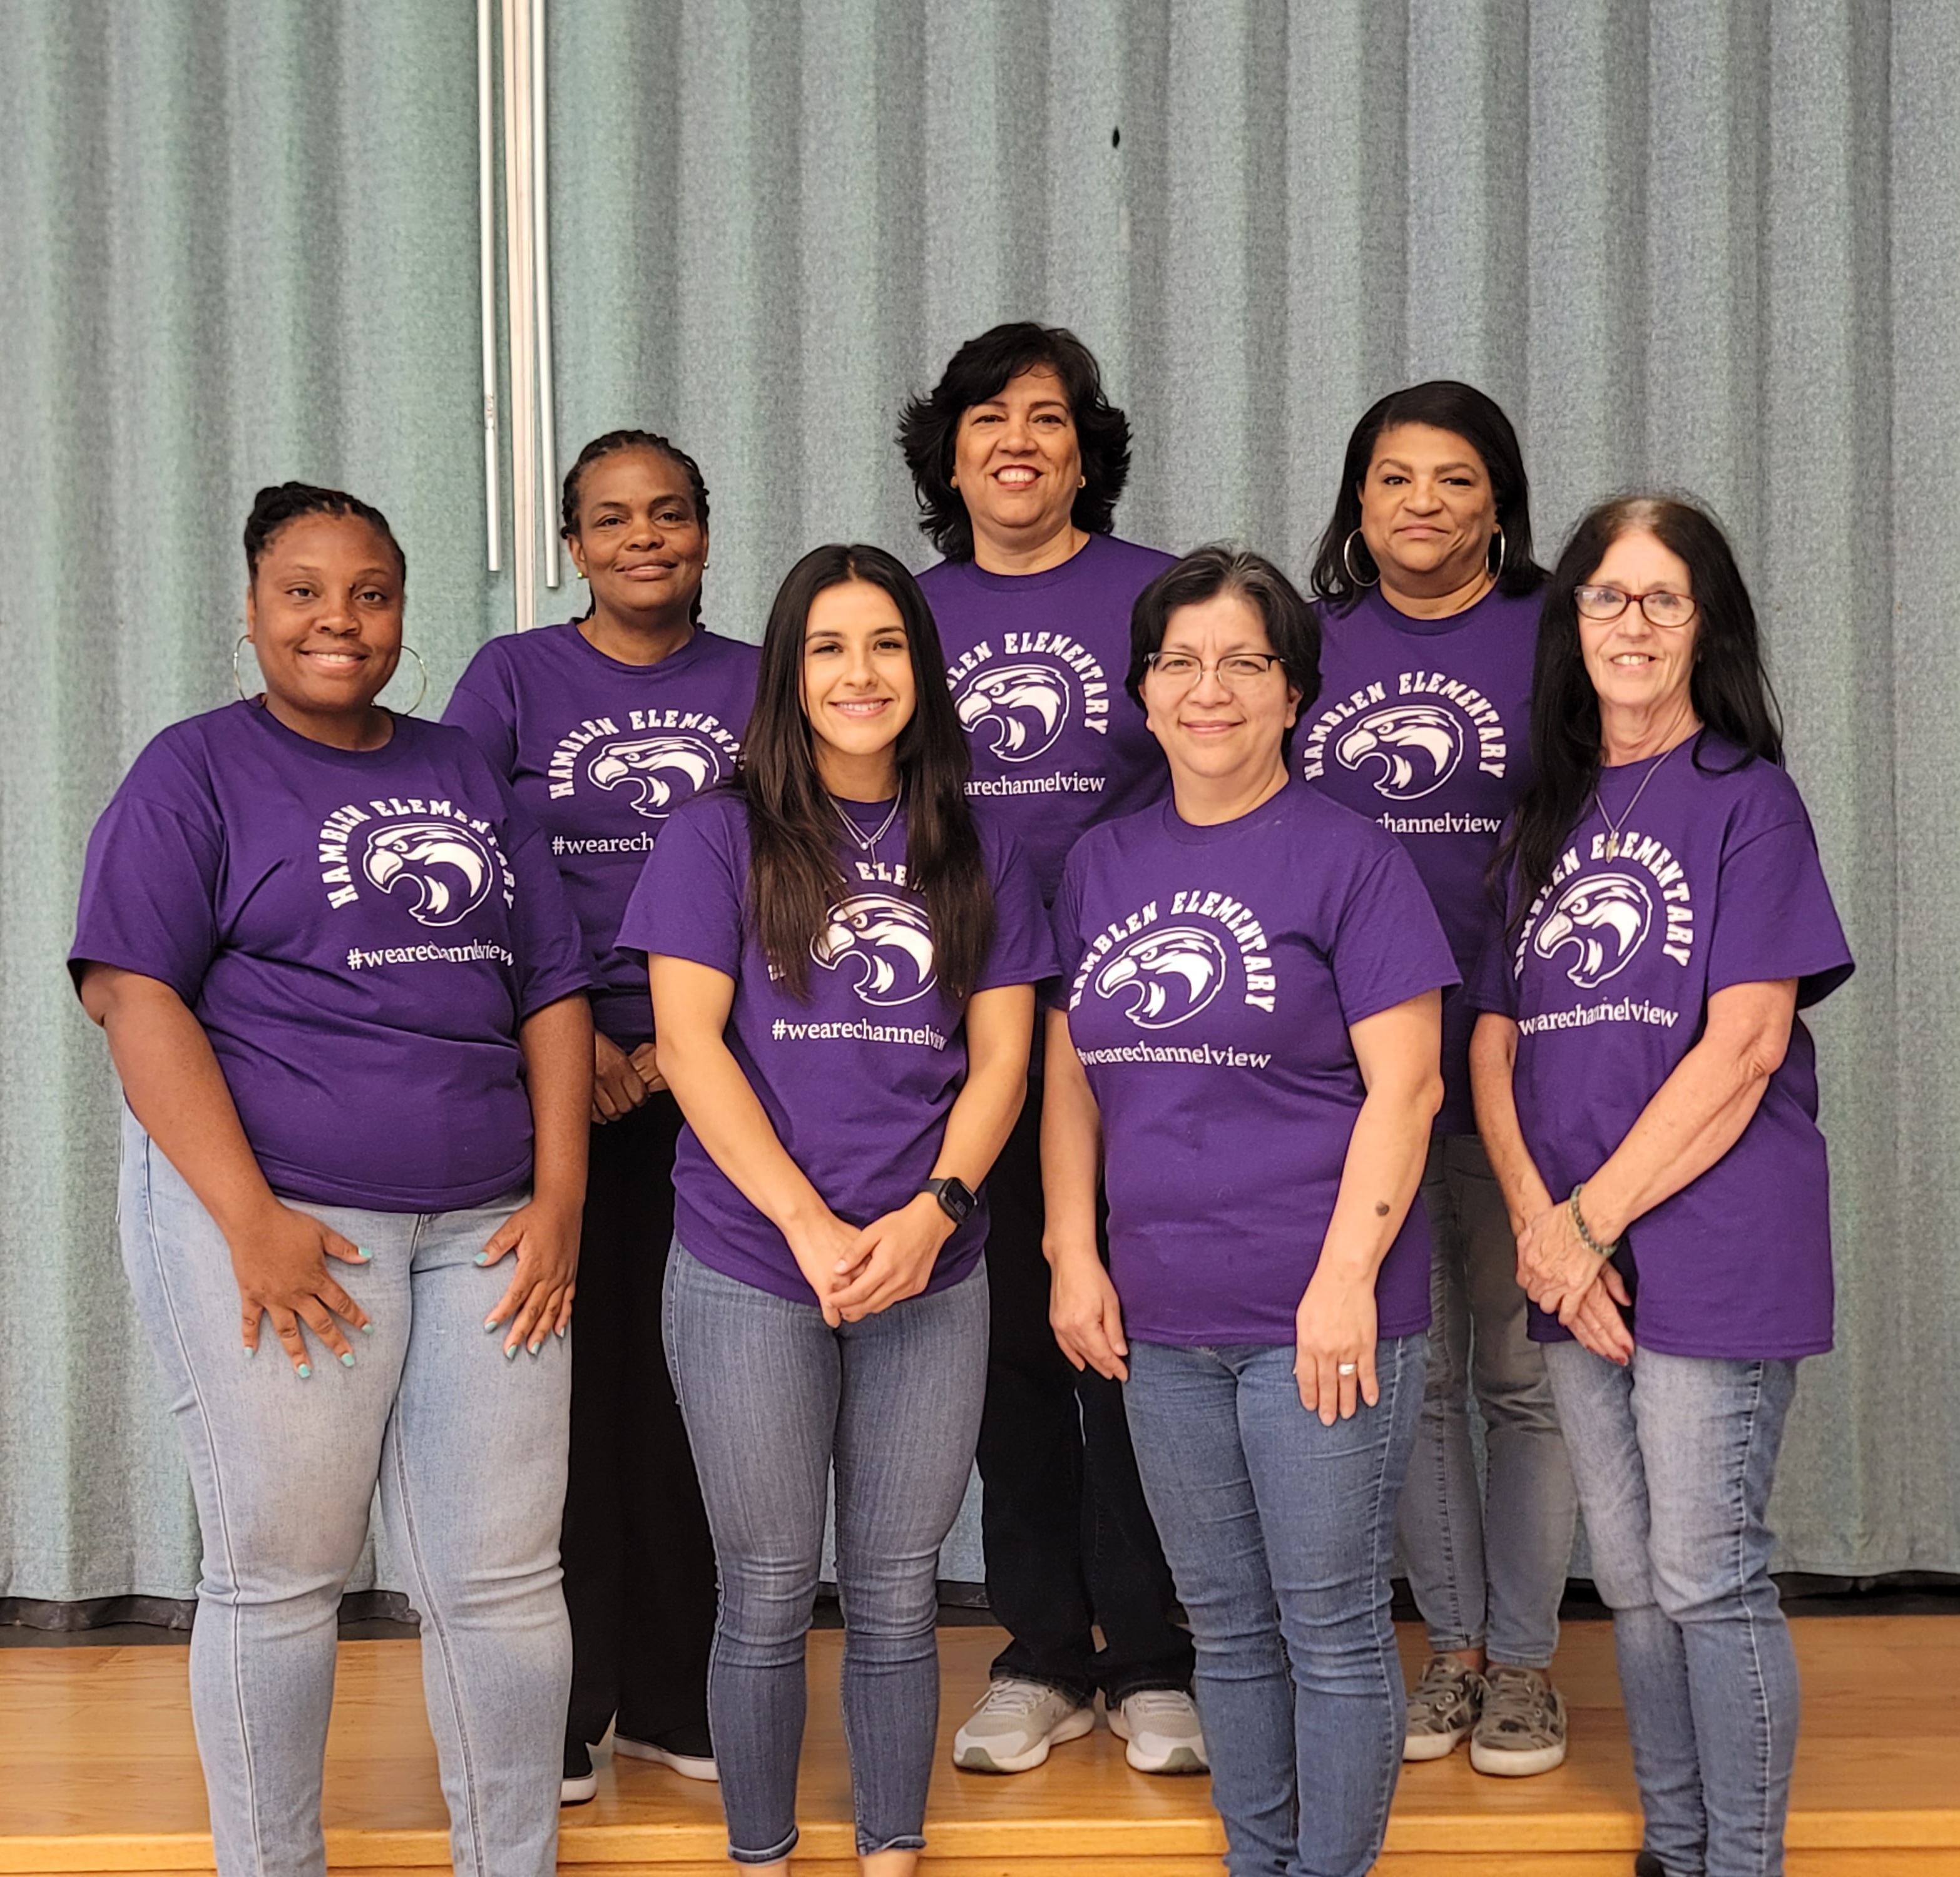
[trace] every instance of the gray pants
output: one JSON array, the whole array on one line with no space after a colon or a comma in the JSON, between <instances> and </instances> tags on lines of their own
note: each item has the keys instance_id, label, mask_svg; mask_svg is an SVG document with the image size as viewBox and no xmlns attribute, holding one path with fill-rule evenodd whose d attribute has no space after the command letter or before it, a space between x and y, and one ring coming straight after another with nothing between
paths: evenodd
<instances>
[{"instance_id":1,"label":"gray pants","mask_svg":"<svg viewBox=\"0 0 1960 1877\"><path fill-rule=\"evenodd\" d=\"M1516 1281L1516 1249L1503 1201L1477 1136L1435 1137L1421 1189L1433 1232L1429 1363L1421 1422L1398 1513L1398 1535L1433 1653L1482 1648L1497 1662L1542 1669L1551 1664L1574 1532L1576 1497L1542 1349L1527 1338L1527 1300ZM1480 1496L1469 1433L1472 1392L1485 1427L1486 1484Z\"/></svg>"}]
</instances>

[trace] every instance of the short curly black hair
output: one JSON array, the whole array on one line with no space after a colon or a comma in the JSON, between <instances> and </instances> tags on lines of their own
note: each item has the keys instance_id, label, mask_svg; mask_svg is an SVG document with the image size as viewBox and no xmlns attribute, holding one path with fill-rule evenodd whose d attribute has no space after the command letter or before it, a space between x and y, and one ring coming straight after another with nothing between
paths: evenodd
<instances>
[{"instance_id":1,"label":"short curly black hair","mask_svg":"<svg viewBox=\"0 0 1960 1877\"><path fill-rule=\"evenodd\" d=\"M1108 533L1129 471L1131 431L1126 416L1105 395L1099 364L1087 347L1070 330L1023 321L1001 324L966 342L956 352L931 393L910 401L902 411L896 438L912 474L921 514L920 527L947 561L970 562L974 552L972 523L964 501L952 484L959 421L969 408L997 396L1013 377L1045 365L1061 378L1075 425L1085 480L1071 511L1074 525L1089 533Z\"/></svg>"}]
</instances>

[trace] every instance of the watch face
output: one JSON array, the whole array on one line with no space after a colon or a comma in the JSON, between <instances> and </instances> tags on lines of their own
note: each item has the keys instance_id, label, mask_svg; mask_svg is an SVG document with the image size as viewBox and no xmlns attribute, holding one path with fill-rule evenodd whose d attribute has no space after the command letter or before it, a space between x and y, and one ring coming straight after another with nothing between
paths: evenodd
<instances>
[{"instance_id":1,"label":"watch face","mask_svg":"<svg viewBox=\"0 0 1960 1877\"><path fill-rule=\"evenodd\" d=\"M976 1203L975 1195L962 1182L955 1178L949 1178L937 1183L937 1196L943 1209L959 1224L964 1224L972 1214Z\"/></svg>"}]
</instances>

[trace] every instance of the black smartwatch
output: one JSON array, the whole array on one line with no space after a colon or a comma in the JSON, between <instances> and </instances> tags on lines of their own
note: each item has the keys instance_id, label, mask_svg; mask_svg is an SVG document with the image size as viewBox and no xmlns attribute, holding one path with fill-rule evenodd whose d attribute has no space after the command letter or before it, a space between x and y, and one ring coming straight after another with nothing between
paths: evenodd
<instances>
[{"instance_id":1,"label":"black smartwatch","mask_svg":"<svg viewBox=\"0 0 1960 1877\"><path fill-rule=\"evenodd\" d=\"M963 1225L972 1215L978 1202L973 1191L957 1178L931 1179L924 1183L921 1191L932 1195L956 1226Z\"/></svg>"}]
</instances>

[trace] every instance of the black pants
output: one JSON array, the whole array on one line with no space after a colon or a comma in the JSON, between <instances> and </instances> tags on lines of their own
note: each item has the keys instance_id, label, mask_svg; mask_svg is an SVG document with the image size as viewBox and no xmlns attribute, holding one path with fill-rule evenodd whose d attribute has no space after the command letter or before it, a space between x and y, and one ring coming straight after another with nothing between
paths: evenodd
<instances>
[{"instance_id":1,"label":"black pants","mask_svg":"<svg viewBox=\"0 0 1960 1877\"><path fill-rule=\"evenodd\" d=\"M706 1672L715 1620L717 1582L713 1551L685 1429L666 1366L661 1331L661 1290L673 1227L673 1160L682 1118L672 1096L660 1092L628 1117L593 1129L572 1341L570 1466L562 1539L565 1593L572 1629L574 1664L567 1729L568 1740L596 1744L616 1714L619 1732L638 1740L707 1726Z\"/></svg>"},{"instance_id":2,"label":"black pants","mask_svg":"<svg viewBox=\"0 0 1960 1877\"><path fill-rule=\"evenodd\" d=\"M1141 1487L1119 1385L1088 1370L1078 1376L1060 1352L1048 1322L1049 1269L1040 1251L1044 1219L1039 1160L1041 1085L1039 1082L986 1184L991 1217L987 1252L992 1311L988 1385L978 1455L983 1481L982 1528L989 1605L1013 1640L993 1665L993 1672L1047 1683L1085 1700L1099 1687L1112 1704L1143 1688L1188 1688L1194 1662L1191 1637L1172 1620L1176 1601L1169 1572ZM1098 1651L1091 1626L1100 1625L1105 1646Z\"/></svg>"}]
</instances>

